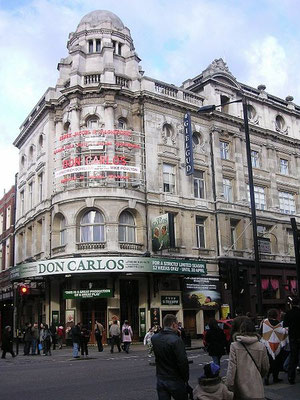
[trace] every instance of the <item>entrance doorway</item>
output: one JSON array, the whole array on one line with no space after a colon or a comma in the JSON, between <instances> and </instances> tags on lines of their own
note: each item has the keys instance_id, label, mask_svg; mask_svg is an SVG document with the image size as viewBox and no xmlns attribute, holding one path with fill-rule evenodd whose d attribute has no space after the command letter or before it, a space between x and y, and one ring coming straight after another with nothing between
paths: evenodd
<instances>
[{"instance_id":1,"label":"entrance doorway","mask_svg":"<svg viewBox=\"0 0 300 400\"><path fill-rule=\"evenodd\" d=\"M128 320L132 328L134 337L133 336L134 341L139 339L139 280L126 280L120 279L120 312L121 326L124 322L124 320Z\"/></svg>"},{"instance_id":2,"label":"entrance doorway","mask_svg":"<svg viewBox=\"0 0 300 400\"><path fill-rule=\"evenodd\" d=\"M106 340L106 328L107 316L106 312L107 308L107 299L86 299L81 301L80 305L81 315L81 323L86 326L90 330L91 334L90 341L92 343L96 343L94 332L95 321L97 320L99 322L103 325L105 329L103 333L102 342L104 343Z\"/></svg>"},{"instance_id":3,"label":"entrance doorway","mask_svg":"<svg viewBox=\"0 0 300 400\"><path fill-rule=\"evenodd\" d=\"M175 316L177 316L178 310L162 310L161 314L162 313L161 327L163 324L163 318L166 316L164 315L171 314Z\"/></svg>"},{"instance_id":4,"label":"entrance doorway","mask_svg":"<svg viewBox=\"0 0 300 400\"><path fill-rule=\"evenodd\" d=\"M184 328L187 334L189 334L193 340L194 339L197 338L196 321L196 310L184 310Z\"/></svg>"}]
</instances>

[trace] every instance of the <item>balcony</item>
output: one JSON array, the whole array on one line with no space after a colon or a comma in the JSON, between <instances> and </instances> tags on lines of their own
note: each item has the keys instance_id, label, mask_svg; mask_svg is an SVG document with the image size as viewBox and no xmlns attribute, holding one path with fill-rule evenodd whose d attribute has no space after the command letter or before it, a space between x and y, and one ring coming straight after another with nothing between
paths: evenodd
<instances>
[{"instance_id":1,"label":"balcony","mask_svg":"<svg viewBox=\"0 0 300 400\"><path fill-rule=\"evenodd\" d=\"M120 249L123 250L129 250L142 251L143 249L143 244L133 243L120 243Z\"/></svg>"},{"instance_id":2,"label":"balcony","mask_svg":"<svg viewBox=\"0 0 300 400\"><path fill-rule=\"evenodd\" d=\"M124 87L129 88L130 82L130 80L120 76L116 76L116 84L122 87Z\"/></svg>"},{"instance_id":3,"label":"balcony","mask_svg":"<svg viewBox=\"0 0 300 400\"><path fill-rule=\"evenodd\" d=\"M87 243L78 243L76 244L77 250L94 250L105 249L106 245L106 243L104 242L89 242Z\"/></svg>"},{"instance_id":4,"label":"balcony","mask_svg":"<svg viewBox=\"0 0 300 400\"><path fill-rule=\"evenodd\" d=\"M177 97L178 90L174 87L163 84L157 83L156 81L155 86L155 91L160 94L163 94L174 98L178 98Z\"/></svg>"},{"instance_id":5,"label":"balcony","mask_svg":"<svg viewBox=\"0 0 300 400\"><path fill-rule=\"evenodd\" d=\"M85 85L92 84L96 84L94 83L99 84L100 82L101 74L88 74L90 75L85 75L84 78L84 83Z\"/></svg>"}]
</instances>

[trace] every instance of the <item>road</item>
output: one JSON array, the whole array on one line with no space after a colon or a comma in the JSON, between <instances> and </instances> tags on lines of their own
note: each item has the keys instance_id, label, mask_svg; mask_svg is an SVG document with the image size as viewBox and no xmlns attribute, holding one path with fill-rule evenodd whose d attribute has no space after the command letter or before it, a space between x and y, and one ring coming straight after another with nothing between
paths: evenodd
<instances>
[{"instance_id":1,"label":"road","mask_svg":"<svg viewBox=\"0 0 300 400\"><path fill-rule=\"evenodd\" d=\"M98 353L95 347L89 348L89 357L77 360L72 359L70 347L53 351L51 356L26 356L20 355L13 360L9 354L6 360L0 360L0 400L34 400L38 398L45 400L118 400L125 395L127 400L152 400L157 399L155 387L155 367L151 366L144 347L140 345L133 345L130 354L120 353L110 354L106 347L103 353ZM300 380L297 376L299 383L293 387L285 383L269 386L266 392L266 396L271 399L278 400L283 398L291 400L300 399ZM190 366L190 383L194 388L198 378L202 373L202 365L211 360L201 349L188 351L188 357L193 362ZM228 356L223 356L222 361L222 374L226 373Z\"/></svg>"}]
</instances>

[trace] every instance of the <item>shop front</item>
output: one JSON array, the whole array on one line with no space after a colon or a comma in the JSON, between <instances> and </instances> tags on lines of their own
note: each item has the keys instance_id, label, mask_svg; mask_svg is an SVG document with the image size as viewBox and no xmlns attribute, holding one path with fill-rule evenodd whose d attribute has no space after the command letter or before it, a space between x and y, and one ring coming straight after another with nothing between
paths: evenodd
<instances>
[{"instance_id":1,"label":"shop front","mask_svg":"<svg viewBox=\"0 0 300 400\"><path fill-rule=\"evenodd\" d=\"M92 330L91 342L95 342L93 329L96 320L102 323L105 328L104 342L109 334L109 326L115 318L122 323L125 319L129 320L134 332L134 340L141 340L152 325L162 325L162 320L166 314L171 313L177 316L178 320L185 323L186 319L183 310L183 302L184 292L182 283L188 276L198 278L206 275L206 263L201 261L143 257L103 257L99 258L87 258L55 259L30 263L16 266L11 270L11 278L15 281L29 281L37 279L43 279L45 286L45 300L43 307L46 323L63 323L67 329L75 323L81 322ZM200 333L200 328L203 324L198 317L193 320L195 334ZM31 320L36 321L38 316L32 316ZM200 311L195 309L194 313Z\"/></svg>"}]
</instances>

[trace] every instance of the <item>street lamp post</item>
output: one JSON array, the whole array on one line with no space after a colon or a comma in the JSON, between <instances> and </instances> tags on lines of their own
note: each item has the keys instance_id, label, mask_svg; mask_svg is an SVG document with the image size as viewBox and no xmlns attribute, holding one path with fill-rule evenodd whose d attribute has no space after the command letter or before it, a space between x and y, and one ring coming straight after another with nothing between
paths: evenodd
<instances>
[{"instance_id":1,"label":"street lamp post","mask_svg":"<svg viewBox=\"0 0 300 400\"><path fill-rule=\"evenodd\" d=\"M259 254L258 240L257 233L257 225L256 214L255 199L253 179L252 163L251 158L251 150L249 130L248 119L248 113L247 104L245 96L242 96L242 99L241 99L226 103L224 105L235 103L242 102L243 108L243 114L245 135L246 147L247 160L248 174L249 185L250 201L251 214L253 233L254 254L254 258L256 277L257 299L257 312L260 317L262 314L262 302L261 279L260 271ZM212 105L208 105L200 108L197 113L208 113L213 111L220 106Z\"/></svg>"}]
</instances>

